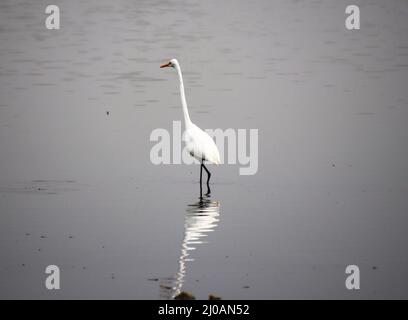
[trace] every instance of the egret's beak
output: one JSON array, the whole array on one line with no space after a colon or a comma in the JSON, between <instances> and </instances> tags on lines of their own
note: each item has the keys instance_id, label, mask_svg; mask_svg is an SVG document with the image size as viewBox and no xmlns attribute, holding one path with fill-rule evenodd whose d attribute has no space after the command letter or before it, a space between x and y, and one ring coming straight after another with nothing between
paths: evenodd
<instances>
[{"instance_id":1,"label":"egret's beak","mask_svg":"<svg viewBox=\"0 0 408 320\"><path fill-rule=\"evenodd\" d=\"M168 63L161 65L160 68L170 67L171 65L171 64L169 61Z\"/></svg>"}]
</instances>

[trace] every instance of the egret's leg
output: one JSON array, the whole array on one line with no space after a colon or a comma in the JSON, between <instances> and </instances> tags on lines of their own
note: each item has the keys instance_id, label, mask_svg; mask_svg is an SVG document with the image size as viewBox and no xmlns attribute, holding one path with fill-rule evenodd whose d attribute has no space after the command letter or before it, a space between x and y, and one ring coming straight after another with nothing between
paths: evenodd
<instances>
[{"instance_id":1,"label":"egret's leg","mask_svg":"<svg viewBox=\"0 0 408 320\"><path fill-rule=\"evenodd\" d=\"M211 192L209 184L210 179L211 175L211 174L207 168L205 166L203 162L202 164L202 168L203 166L205 170L206 170L208 178L207 179L207 194L208 196Z\"/></svg>"},{"instance_id":2,"label":"egret's leg","mask_svg":"<svg viewBox=\"0 0 408 320\"><path fill-rule=\"evenodd\" d=\"M200 167L200 200L202 197L202 172L203 164L201 164Z\"/></svg>"}]
</instances>

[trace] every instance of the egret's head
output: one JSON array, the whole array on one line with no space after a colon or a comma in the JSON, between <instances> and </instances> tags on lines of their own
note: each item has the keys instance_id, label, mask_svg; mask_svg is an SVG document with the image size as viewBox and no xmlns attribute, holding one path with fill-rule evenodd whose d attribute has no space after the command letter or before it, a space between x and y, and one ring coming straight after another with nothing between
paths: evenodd
<instances>
[{"instance_id":1,"label":"egret's head","mask_svg":"<svg viewBox=\"0 0 408 320\"><path fill-rule=\"evenodd\" d=\"M178 65L178 61L175 59L171 59L169 62L164 64L159 67L161 68L170 67L174 68Z\"/></svg>"}]
</instances>

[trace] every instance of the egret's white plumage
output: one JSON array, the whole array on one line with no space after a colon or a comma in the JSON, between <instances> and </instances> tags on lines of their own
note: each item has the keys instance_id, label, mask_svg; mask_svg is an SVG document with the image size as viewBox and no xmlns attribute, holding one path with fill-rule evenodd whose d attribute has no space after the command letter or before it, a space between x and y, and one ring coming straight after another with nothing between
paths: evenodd
<instances>
[{"instance_id":1,"label":"egret's white plumage","mask_svg":"<svg viewBox=\"0 0 408 320\"><path fill-rule=\"evenodd\" d=\"M195 158L201 162L206 161L215 164L220 164L220 157L218 149L213 139L209 135L209 134L201 129L191 121L189 115L186 101L183 81L181 69L177 59L173 59L169 62L160 67L172 67L176 69L179 77L180 85L180 93L185 123L185 131L183 137L186 144L187 151Z\"/></svg>"},{"instance_id":2,"label":"egret's white plumage","mask_svg":"<svg viewBox=\"0 0 408 320\"><path fill-rule=\"evenodd\" d=\"M193 123L190 123L186 128L183 138L186 144L186 149L192 156L200 161L207 161L216 165L220 164L220 157L217 146L212 138L208 134Z\"/></svg>"}]
</instances>

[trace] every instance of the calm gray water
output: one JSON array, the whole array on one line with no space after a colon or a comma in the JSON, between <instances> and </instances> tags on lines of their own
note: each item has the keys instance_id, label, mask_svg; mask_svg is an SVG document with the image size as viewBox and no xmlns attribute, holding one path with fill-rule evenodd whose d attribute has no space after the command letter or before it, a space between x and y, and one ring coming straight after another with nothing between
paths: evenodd
<instances>
[{"instance_id":1,"label":"calm gray water","mask_svg":"<svg viewBox=\"0 0 408 320\"><path fill-rule=\"evenodd\" d=\"M133 1L129 0L53 1L61 10L61 30L50 31L44 27L46 1L1 0L0 13L0 298L93 298L166 299L183 290L205 300L212 293L227 299L325 298L408 298L408 129L408 36L408 1L354 1L361 9L361 31L347 31L344 26L346 1ZM176 72L159 69L159 65L174 57L181 61L191 119L202 128L259 129L259 170L255 176L239 176L239 165L208 166L212 173L212 196L199 202L198 165L152 165L150 133L157 128L171 129L173 120L182 120ZM345 288L345 268L352 263L360 266L361 290L352 292ZM50 291L45 288L45 266L55 264L61 269L61 289Z\"/></svg>"}]
</instances>

